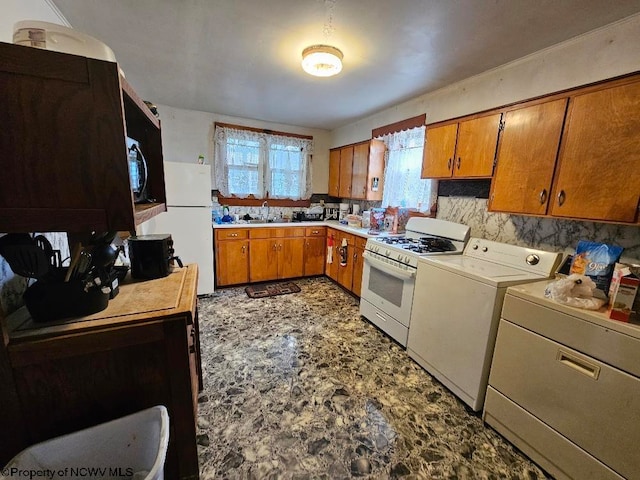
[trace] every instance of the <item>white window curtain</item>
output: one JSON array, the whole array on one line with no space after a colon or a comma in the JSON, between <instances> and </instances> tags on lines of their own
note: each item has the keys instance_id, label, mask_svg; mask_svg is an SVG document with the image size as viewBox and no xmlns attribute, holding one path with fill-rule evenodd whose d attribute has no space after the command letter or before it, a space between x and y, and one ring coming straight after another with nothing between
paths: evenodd
<instances>
[{"instance_id":1,"label":"white window curtain","mask_svg":"<svg viewBox=\"0 0 640 480\"><path fill-rule=\"evenodd\" d=\"M311 158L313 150L313 141L309 139L276 135L260 132L216 126L214 136L214 174L213 185L225 196L234 196L245 198L251 195L258 198L292 199L297 200L310 198L312 193L311 180Z\"/></svg>"},{"instance_id":2,"label":"white window curtain","mask_svg":"<svg viewBox=\"0 0 640 480\"><path fill-rule=\"evenodd\" d=\"M423 156L425 132L425 127L423 126L403 131L396 132L379 137L387 145L382 207L413 207L428 210L436 202L437 192L437 183L433 180L420 178Z\"/></svg>"}]
</instances>

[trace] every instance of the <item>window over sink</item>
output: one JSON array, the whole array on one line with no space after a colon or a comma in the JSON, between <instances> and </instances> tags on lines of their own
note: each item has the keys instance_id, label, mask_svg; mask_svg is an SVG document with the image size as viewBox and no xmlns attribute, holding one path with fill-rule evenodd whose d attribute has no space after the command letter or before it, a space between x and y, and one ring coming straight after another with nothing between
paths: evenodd
<instances>
[{"instance_id":1,"label":"window over sink","mask_svg":"<svg viewBox=\"0 0 640 480\"><path fill-rule=\"evenodd\" d=\"M285 199L298 200L309 199L312 193L311 184L311 157L313 149L313 137L267 131L223 124L216 124L214 138L214 185L224 197Z\"/></svg>"}]
</instances>

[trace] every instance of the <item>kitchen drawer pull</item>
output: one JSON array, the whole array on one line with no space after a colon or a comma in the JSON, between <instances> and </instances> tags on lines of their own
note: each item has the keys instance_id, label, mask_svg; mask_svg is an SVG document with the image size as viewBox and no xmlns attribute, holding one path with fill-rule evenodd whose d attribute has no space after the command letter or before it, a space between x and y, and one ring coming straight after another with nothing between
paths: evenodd
<instances>
[{"instance_id":1,"label":"kitchen drawer pull","mask_svg":"<svg viewBox=\"0 0 640 480\"><path fill-rule=\"evenodd\" d=\"M540 204L545 204L547 200L547 191L548 190L544 189L540 192L539 198L540 200Z\"/></svg>"},{"instance_id":2,"label":"kitchen drawer pull","mask_svg":"<svg viewBox=\"0 0 640 480\"><path fill-rule=\"evenodd\" d=\"M564 204L566 196L564 190L560 190L560 191L557 196L558 201L558 205L561 206Z\"/></svg>"},{"instance_id":3,"label":"kitchen drawer pull","mask_svg":"<svg viewBox=\"0 0 640 480\"><path fill-rule=\"evenodd\" d=\"M559 362L597 381L600 371L599 366L585 360L569 353L559 349L556 358Z\"/></svg>"},{"instance_id":4,"label":"kitchen drawer pull","mask_svg":"<svg viewBox=\"0 0 640 480\"><path fill-rule=\"evenodd\" d=\"M319 230L312 230L312 234L316 235L319 234Z\"/></svg>"},{"instance_id":5,"label":"kitchen drawer pull","mask_svg":"<svg viewBox=\"0 0 640 480\"><path fill-rule=\"evenodd\" d=\"M384 317L380 314L376 312L375 311L375 315L380 319L385 322L387 321L385 317Z\"/></svg>"}]
</instances>

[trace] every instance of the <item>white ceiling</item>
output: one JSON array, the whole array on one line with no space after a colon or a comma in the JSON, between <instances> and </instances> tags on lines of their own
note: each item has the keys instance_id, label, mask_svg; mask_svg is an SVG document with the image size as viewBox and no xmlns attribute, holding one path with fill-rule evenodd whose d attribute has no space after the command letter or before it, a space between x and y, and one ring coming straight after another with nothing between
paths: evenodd
<instances>
[{"instance_id":1,"label":"white ceiling","mask_svg":"<svg viewBox=\"0 0 640 480\"><path fill-rule=\"evenodd\" d=\"M640 0L237 0L52 0L72 26L101 40L112 48L129 81L144 99L165 105L298 126L333 129L427 92L474 75L633 14L640 11ZM337 77L313 79L300 68L301 52L306 46L327 42L344 52L344 70ZM326 24L332 31L327 38L323 32Z\"/></svg>"}]
</instances>

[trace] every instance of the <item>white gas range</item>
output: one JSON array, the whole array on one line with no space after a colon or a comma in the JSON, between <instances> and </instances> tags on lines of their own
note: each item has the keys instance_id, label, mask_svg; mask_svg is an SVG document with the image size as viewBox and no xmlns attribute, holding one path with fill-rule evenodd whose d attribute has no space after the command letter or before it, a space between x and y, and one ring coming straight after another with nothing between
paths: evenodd
<instances>
[{"instance_id":1,"label":"white gas range","mask_svg":"<svg viewBox=\"0 0 640 480\"><path fill-rule=\"evenodd\" d=\"M437 219L420 217L411 217L407 223L405 235L368 238L365 248L361 298L360 305L360 314L402 345L406 346L413 299L416 273L419 258L432 255L442 255L461 254L469 238L470 230L467 226Z\"/></svg>"}]
</instances>

